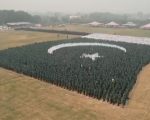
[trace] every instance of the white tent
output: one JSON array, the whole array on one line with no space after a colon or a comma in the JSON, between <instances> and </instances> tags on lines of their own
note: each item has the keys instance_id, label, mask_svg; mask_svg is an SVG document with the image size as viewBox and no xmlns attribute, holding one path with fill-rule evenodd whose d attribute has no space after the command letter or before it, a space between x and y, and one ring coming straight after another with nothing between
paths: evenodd
<instances>
[{"instance_id":1,"label":"white tent","mask_svg":"<svg viewBox=\"0 0 150 120\"><path fill-rule=\"evenodd\" d=\"M117 27L121 26L117 23L113 21L111 22L106 24L106 26L111 27Z\"/></svg>"},{"instance_id":2,"label":"white tent","mask_svg":"<svg viewBox=\"0 0 150 120\"><path fill-rule=\"evenodd\" d=\"M150 23L148 24L147 24L141 27L143 29L149 29L150 31Z\"/></svg>"},{"instance_id":3,"label":"white tent","mask_svg":"<svg viewBox=\"0 0 150 120\"><path fill-rule=\"evenodd\" d=\"M18 28L27 27L31 27L32 25L32 23L28 22L17 22L13 23L7 23L7 26L13 28Z\"/></svg>"},{"instance_id":4,"label":"white tent","mask_svg":"<svg viewBox=\"0 0 150 120\"><path fill-rule=\"evenodd\" d=\"M132 22L128 22L125 24L123 24L123 26L130 27L134 27L138 26L134 23Z\"/></svg>"},{"instance_id":5,"label":"white tent","mask_svg":"<svg viewBox=\"0 0 150 120\"><path fill-rule=\"evenodd\" d=\"M104 23L100 23L96 21L92 22L87 24L94 27L102 26L103 24Z\"/></svg>"},{"instance_id":6,"label":"white tent","mask_svg":"<svg viewBox=\"0 0 150 120\"><path fill-rule=\"evenodd\" d=\"M35 24L34 26L38 28L41 28L43 26L40 24Z\"/></svg>"},{"instance_id":7,"label":"white tent","mask_svg":"<svg viewBox=\"0 0 150 120\"><path fill-rule=\"evenodd\" d=\"M12 26L15 25L31 25L31 23L27 22L18 22L14 23L8 23L6 24Z\"/></svg>"}]
</instances>

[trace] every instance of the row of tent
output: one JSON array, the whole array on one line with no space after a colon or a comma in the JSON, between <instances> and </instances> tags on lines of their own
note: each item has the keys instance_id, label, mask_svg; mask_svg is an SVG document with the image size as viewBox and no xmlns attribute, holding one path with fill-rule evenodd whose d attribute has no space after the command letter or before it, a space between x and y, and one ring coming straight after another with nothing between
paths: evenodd
<instances>
[{"instance_id":1,"label":"row of tent","mask_svg":"<svg viewBox=\"0 0 150 120\"><path fill-rule=\"evenodd\" d=\"M13 30L9 27L4 25L5 26L0 26L0 31Z\"/></svg>"},{"instance_id":2,"label":"row of tent","mask_svg":"<svg viewBox=\"0 0 150 120\"><path fill-rule=\"evenodd\" d=\"M125 24L123 24L121 25L113 21L109 23L106 24L95 21L87 24L94 27L102 26L109 27L134 27L132 28L137 27L137 24L136 24L132 22L128 22ZM139 28L146 29L150 29L150 23L148 24L147 24L143 26L142 26Z\"/></svg>"}]
</instances>

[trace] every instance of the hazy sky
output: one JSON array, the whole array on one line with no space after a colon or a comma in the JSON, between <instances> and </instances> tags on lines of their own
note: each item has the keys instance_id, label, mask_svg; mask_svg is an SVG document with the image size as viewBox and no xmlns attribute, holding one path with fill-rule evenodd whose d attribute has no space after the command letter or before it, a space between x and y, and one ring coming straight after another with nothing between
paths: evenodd
<instances>
[{"instance_id":1,"label":"hazy sky","mask_svg":"<svg viewBox=\"0 0 150 120\"><path fill-rule=\"evenodd\" d=\"M21 10L39 12L44 12L48 11L53 12L68 12L66 13L75 12L87 12L85 13L92 12L105 12L124 13L136 13L140 11L146 13L150 13L150 0L0 0L0 9L10 9Z\"/></svg>"}]
</instances>

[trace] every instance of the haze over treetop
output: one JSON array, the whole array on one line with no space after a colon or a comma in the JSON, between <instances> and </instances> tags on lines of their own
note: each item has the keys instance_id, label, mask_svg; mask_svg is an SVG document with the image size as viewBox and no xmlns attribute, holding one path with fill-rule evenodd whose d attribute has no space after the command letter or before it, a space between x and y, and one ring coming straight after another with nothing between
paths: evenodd
<instances>
[{"instance_id":1,"label":"haze over treetop","mask_svg":"<svg viewBox=\"0 0 150 120\"><path fill-rule=\"evenodd\" d=\"M86 13L98 11L96 12L106 12L125 13L133 13L141 11L141 12L148 13L150 12L150 7L149 9L150 1L148 0L60 0L38 0L40 1L34 0L21 0L23 1L17 0L12 0L14 1L6 0L1 0L0 9L13 9L18 10L35 11L39 11L37 12L44 11L63 12L86 12Z\"/></svg>"}]
</instances>

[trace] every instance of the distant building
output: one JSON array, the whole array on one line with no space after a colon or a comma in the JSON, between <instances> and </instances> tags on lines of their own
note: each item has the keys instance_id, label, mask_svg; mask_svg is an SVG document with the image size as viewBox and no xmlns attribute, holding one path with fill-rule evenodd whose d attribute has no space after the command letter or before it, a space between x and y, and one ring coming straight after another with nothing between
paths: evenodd
<instances>
[{"instance_id":1,"label":"distant building","mask_svg":"<svg viewBox=\"0 0 150 120\"><path fill-rule=\"evenodd\" d=\"M69 19L72 20L80 19L82 17L80 16L69 16Z\"/></svg>"},{"instance_id":2,"label":"distant building","mask_svg":"<svg viewBox=\"0 0 150 120\"><path fill-rule=\"evenodd\" d=\"M116 28L120 26L119 24L113 21L104 25L107 27L112 27Z\"/></svg>"},{"instance_id":3,"label":"distant building","mask_svg":"<svg viewBox=\"0 0 150 120\"><path fill-rule=\"evenodd\" d=\"M150 30L150 23L148 24L147 24L143 26L142 26L139 28Z\"/></svg>"},{"instance_id":4,"label":"distant building","mask_svg":"<svg viewBox=\"0 0 150 120\"><path fill-rule=\"evenodd\" d=\"M2 26L0 26L0 32L2 30Z\"/></svg>"},{"instance_id":5,"label":"distant building","mask_svg":"<svg viewBox=\"0 0 150 120\"><path fill-rule=\"evenodd\" d=\"M7 26L13 28L25 28L33 26L32 25L32 23L28 22L16 22L14 23L7 23Z\"/></svg>"},{"instance_id":6,"label":"distant building","mask_svg":"<svg viewBox=\"0 0 150 120\"><path fill-rule=\"evenodd\" d=\"M70 24L73 23L79 23L80 19L81 21L81 16L69 16L69 20Z\"/></svg>"},{"instance_id":7,"label":"distant building","mask_svg":"<svg viewBox=\"0 0 150 120\"><path fill-rule=\"evenodd\" d=\"M97 27L105 25L102 23L100 23L96 21L92 22L87 24L93 27Z\"/></svg>"},{"instance_id":8,"label":"distant building","mask_svg":"<svg viewBox=\"0 0 150 120\"><path fill-rule=\"evenodd\" d=\"M127 23L122 25L125 27L133 28L137 26L135 23L131 22L127 22Z\"/></svg>"}]
</instances>

